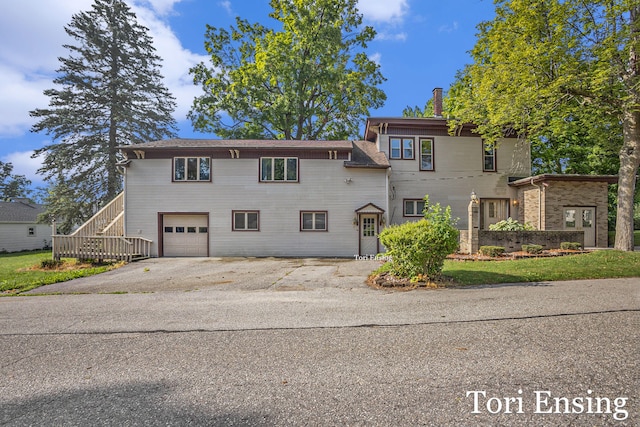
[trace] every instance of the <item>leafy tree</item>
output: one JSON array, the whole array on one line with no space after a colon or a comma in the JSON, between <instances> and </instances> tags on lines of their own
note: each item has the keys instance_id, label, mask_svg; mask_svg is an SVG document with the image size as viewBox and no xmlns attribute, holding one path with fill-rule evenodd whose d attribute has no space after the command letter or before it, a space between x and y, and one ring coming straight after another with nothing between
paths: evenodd
<instances>
[{"instance_id":1,"label":"leafy tree","mask_svg":"<svg viewBox=\"0 0 640 427\"><path fill-rule=\"evenodd\" d=\"M171 115L176 105L174 99L163 84L159 68L161 59L156 55L148 29L138 24L136 17L123 0L95 0L91 10L74 15L65 30L76 43L63 46L71 52L67 58L59 58L61 66L53 82L60 87L43 92L50 98L49 108L32 110L30 114L39 120L32 128L33 132L46 131L52 138L52 143L35 151L34 156L44 156L43 166L39 171L54 187L50 194L64 193L66 197L49 199L51 212L66 211L64 219L67 230L73 224L83 222L98 207L113 199L121 190L122 184L116 165L120 158L117 146L132 144L173 136L177 125Z\"/></svg>"},{"instance_id":2,"label":"leafy tree","mask_svg":"<svg viewBox=\"0 0 640 427\"><path fill-rule=\"evenodd\" d=\"M453 115L460 121L478 124L478 132L489 141L495 141L507 128L531 140L534 152L539 149L540 167L556 171L608 172L604 162L598 160L603 154L609 159L616 152L619 180L617 199L616 239L615 248L623 250L633 250L633 207L636 175L640 166L640 76L640 6L636 0L596 0L588 2L576 0L496 0L496 16L494 20L480 24L477 43L472 52L474 63L466 67L455 83L457 94Z\"/></svg>"},{"instance_id":3,"label":"leafy tree","mask_svg":"<svg viewBox=\"0 0 640 427\"><path fill-rule=\"evenodd\" d=\"M12 174L13 166L11 163L7 163L0 161L0 200L9 200L15 198L24 198L29 197L31 191L29 188L32 182L23 175L18 175Z\"/></svg>"},{"instance_id":4,"label":"leafy tree","mask_svg":"<svg viewBox=\"0 0 640 427\"><path fill-rule=\"evenodd\" d=\"M210 131L224 138L256 138L308 140L325 139L342 139L358 135L361 119L369 114L369 108L381 107L387 95L376 87L384 81L377 64L368 58L365 52L368 42L374 38L375 32L370 26L361 27L362 17L356 9L357 0L270 0L273 11L269 16L278 21L280 30L271 29L259 24L252 24L238 17L235 26L229 30L207 26L205 47L211 56L211 68L202 63L190 69L195 84L201 84L205 93L195 99L189 116L195 128L201 131Z\"/></svg>"}]
</instances>

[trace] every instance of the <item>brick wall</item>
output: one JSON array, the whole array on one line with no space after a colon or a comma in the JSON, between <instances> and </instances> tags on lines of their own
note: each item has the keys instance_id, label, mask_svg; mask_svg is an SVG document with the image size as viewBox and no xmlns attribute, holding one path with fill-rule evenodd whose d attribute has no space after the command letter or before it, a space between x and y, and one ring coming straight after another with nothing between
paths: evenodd
<instances>
[{"instance_id":1,"label":"brick wall","mask_svg":"<svg viewBox=\"0 0 640 427\"><path fill-rule=\"evenodd\" d=\"M538 228L538 215L541 203L542 207L541 230L564 230L564 207L596 207L595 217L596 223L596 246L601 247L606 247L608 242L607 235L607 222L608 202L607 198L608 186L606 182L548 180L545 185L539 182L538 187L532 185L521 187L518 193L519 200L523 203L519 220ZM542 197L538 197L540 189L542 189Z\"/></svg>"}]
</instances>

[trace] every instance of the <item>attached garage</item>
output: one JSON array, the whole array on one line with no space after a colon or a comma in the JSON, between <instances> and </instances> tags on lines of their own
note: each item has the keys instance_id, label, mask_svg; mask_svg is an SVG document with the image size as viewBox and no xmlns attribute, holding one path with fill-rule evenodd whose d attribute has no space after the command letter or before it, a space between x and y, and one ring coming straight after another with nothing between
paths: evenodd
<instances>
[{"instance_id":1,"label":"attached garage","mask_svg":"<svg viewBox=\"0 0 640 427\"><path fill-rule=\"evenodd\" d=\"M169 257L205 257L209 256L209 219L208 214L194 213L173 213L169 214L159 214L161 227L160 233L162 245L161 255Z\"/></svg>"}]
</instances>

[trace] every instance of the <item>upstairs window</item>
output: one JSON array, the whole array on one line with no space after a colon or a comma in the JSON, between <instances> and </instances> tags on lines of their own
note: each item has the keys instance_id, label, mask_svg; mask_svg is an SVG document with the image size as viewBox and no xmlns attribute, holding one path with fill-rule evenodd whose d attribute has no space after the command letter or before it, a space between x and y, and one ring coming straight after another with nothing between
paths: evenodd
<instances>
[{"instance_id":1,"label":"upstairs window","mask_svg":"<svg viewBox=\"0 0 640 427\"><path fill-rule=\"evenodd\" d=\"M211 163L211 159L207 157L175 157L173 164L173 180L178 182L189 181L210 181L211 177L210 173Z\"/></svg>"},{"instance_id":2,"label":"upstairs window","mask_svg":"<svg viewBox=\"0 0 640 427\"><path fill-rule=\"evenodd\" d=\"M483 159L483 171L490 172L496 172L496 150L494 144L488 145L483 143L483 154L484 152Z\"/></svg>"},{"instance_id":3,"label":"upstairs window","mask_svg":"<svg viewBox=\"0 0 640 427\"><path fill-rule=\"evenodd\" d=\"M260 182L298 182L298 158L279 158L264 157L260 159Z\"/></svg>"},{"instance_id":4,"label":"upstairs window","mask_svg":"<svg viewBox=\"0 0 640 427\"><path fill-rule=\"evenodd\" d=\"M403 138L391 137L390 140L390 159L414 159L414 138Z\"/></svg>"},{"instance_id":5,"label":"upstairs window","mask_svg":"<svg viewBox=\"0 0 640 427\"><path fill-rule=\"evenodd\" d=\"M434 139L420 139L420 170L425 171L434 171L434 158L433 151Z\"/></svg>"}]
</instances>

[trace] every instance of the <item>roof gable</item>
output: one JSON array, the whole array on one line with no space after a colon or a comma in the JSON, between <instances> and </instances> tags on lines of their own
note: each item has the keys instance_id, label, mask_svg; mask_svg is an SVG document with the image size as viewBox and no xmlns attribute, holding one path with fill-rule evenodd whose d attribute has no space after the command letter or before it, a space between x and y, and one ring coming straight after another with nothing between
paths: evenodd
<instances>
[{"instance_id":1,"label":"roof gable","mask_svg":"<svg viewBox=\"0 0 640 427\"><path fill-rule=\"evenodd\" d=\"M33 223L37 222L38 215L45 212L45 208L44 205L33 204L20 200L21 201L0 202L0 222L16 222Z\"/></svg>"}]
</instances>

